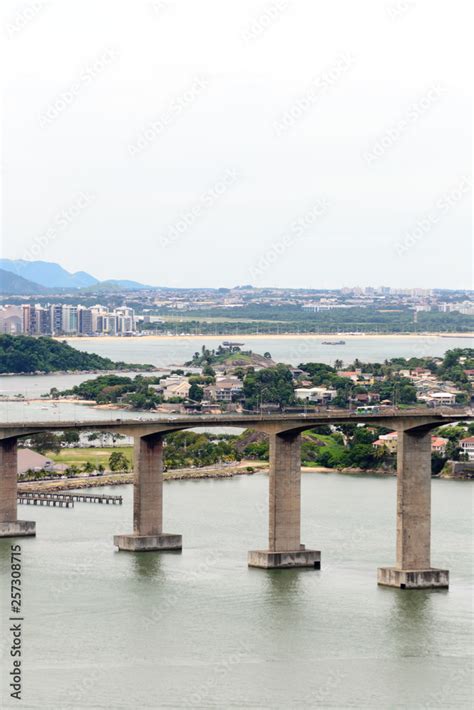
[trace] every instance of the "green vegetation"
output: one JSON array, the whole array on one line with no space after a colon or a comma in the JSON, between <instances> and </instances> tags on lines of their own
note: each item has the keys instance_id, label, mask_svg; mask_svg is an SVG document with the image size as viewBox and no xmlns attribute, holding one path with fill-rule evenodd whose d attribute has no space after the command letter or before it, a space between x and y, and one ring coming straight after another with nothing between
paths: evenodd
<instances>
[{"instance_id":1,"label":"green vegetation","mask_svg":"<svg viewBox=\"0 0 474 710\"><path fill-rule=\"evenodd\" d=\"M110 454L109 461L109 467L112 472L127 472L130 468L128 459L125 454L119 451L114 451Z\"/></svg>"},{"instance_id":2,"label":"green vegetation","mask_svg":"<svg viewBox=\"0 0 474 710\"><path fill-rule=\"evenodd\" d=\"M174 324L167 322L147 323L140 326L146 330L153 330L158 333L166 333L173 329L178 333L189 334L240 335L258 333L264 334L287 333L318 333L361 332L386 334L391 333L442 332L471 332L474 328L474 317L456 312L419 312L415 323L413 310L405 305L395 309L381 309L374 307L352 307L311 312L298 305L280 305L249 304L237 309L223 309L219 307L195 310L190 308L180 312L180 322ZM165 308L160 310L160 316L177 316L174 310ZM211 323L203 320L211 318Z\"/></svg>"},{"instance_id":3,"label":"green vegetation","mask_svg":"<svg viewBox=\"0 0 474 710\"><path fill-rule=\"evenodd\" d=\"M168 435L165 440L164 455L164 463L167 468L180 468L190 466L202 467L224 462L240 461L241 456L235 445L238 437L233 435L216 435L203 432L199 433L188 431L181 431Z\"/></svg>"},{"instance_id":4,"label":"green vegetation","mask_svg":"<svg viewBox=\"0 0 474 710\"><path fill-rule=\"evenodd\" d=\"M142 410L152 409L163 400L150 385L159 384L160 377L145 377L138 375L133 378L116 375L103 375L91 380L86 381L67 391L50 393L56 397L61 396L72 396L86 400L93 400L99 404L114 404L119 403L132 408Z\"/></svg>"},{"instance_id":5,"label":"green vegetation","mask_svg":"<svg viewBox=\"0 0 474 710\"><path fill-rule=\"evenodd\" d=\"M75 467L79 470L83 469L87 466L92 466L94 470L110 470L110 457L112 453L117 453L126 458L128 464L127 468L130 469L132 465L133 446L115 446L113 447L63 448L58 452L49 451L44 453L56 463L63 464L69 467Z\"/></svg>"},{"instance_id":6,"label":"green vegetation","mask_svg":"<svg viewBox=\"0 0 474 710\"><path fill-rule=\"evenodd\" d=\"M79 351L64 342L60 342L48 337L35 337L19 335L14 336L3 334L0 337L0 374L11 373L25 373L67 371L116 370L131 369L148 370L155 369L150 365L133 365L122 362L116 362L98 355Z\"/></svg>"},{"instance_id":7,"label":"green vegetation","mask_svg":"<svg viewBox=\"0 0 474 710\"><path fill-rule=\"evenodd\" d=\"M296 403L294 392L293 381L292 375L290 370L285 364L280 364L275 367L261 370L255 372L253 368L248 371L244 378L244 386L243 390L244 396L244 404L247 409L256 409L260 406L266 404L276 404L281 409Z\"/></svg>"},{"instance_id":8,"label":"green vegetation","mask_svg":"<svg viewBox=\"0 0 474 710\"><path fill-rule=\"evenodd\" d=\"M252 367L266 367L272 364L270 352L262 356L252 352L251 350L243 351L236 345L225 346L221 345L216 349L210 350L203 345L200 352L195 352L191 361L185 363L186 366L202 367L204 375L216 375L213 366L225 366L227 369L239 367L245 368Z\"/></svg>"}]
</instances>

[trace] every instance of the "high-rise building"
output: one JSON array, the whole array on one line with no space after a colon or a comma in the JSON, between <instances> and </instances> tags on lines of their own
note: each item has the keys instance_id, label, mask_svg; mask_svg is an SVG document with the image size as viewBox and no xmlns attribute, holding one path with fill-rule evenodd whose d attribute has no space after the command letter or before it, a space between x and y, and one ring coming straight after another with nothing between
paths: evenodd
<instances>
[{"instance_id":1,"label":"high-rise building","mask_svg":"<svg viewBox=\"0 0 474 710\"><path fill-rule=\"evenodd\" d=\"M58 335L62 334L63 330L63 306L60 304L54 304L50 306L51 322L51 329L53 334Z\"/></svg>"},{"instance_id":2,"label":"high-rise building","mask_svg":"<svg viewBox=\"0 0 474 710\"><path fill-rule=\"evenodd\" d=\"M91 335L94 333L93 326L93 318L91 309L82 307L78 307L78 333L85 335Z\"/></svg>"},{"instance_id":3,"label":"high-rise building","mask_svg":"<svg viewBox=\"0 0 474 710\"><path fill-rule=\"evenodd\" d=\"M62 310L62 325L63 333L68 334L78 333L78 307L74 305L63 305Z\"/></svg>"}]
</instances>

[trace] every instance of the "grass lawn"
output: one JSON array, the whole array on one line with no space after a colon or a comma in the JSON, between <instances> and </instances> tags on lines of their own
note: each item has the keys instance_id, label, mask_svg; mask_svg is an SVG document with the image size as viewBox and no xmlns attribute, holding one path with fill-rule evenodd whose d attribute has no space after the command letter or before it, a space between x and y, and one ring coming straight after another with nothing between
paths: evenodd
<instances>
[{"instance_id":1,"label":"grass lawn","mask_svg":"<svg viewBox=\"0 0 474 710\"><path fill-rule=\"evenodd\" d=\"M64 448L58 453L48 452L46 455L57 463L68 465L74 465L79 466L89 462L95 465L102 464L107 467L109 458L112 452L122 452L131 464L132 458L133 447L129 446L122 447L116 446L117 447L93 448L95 447L85 448Z\"/></svg>"}]
</instances>

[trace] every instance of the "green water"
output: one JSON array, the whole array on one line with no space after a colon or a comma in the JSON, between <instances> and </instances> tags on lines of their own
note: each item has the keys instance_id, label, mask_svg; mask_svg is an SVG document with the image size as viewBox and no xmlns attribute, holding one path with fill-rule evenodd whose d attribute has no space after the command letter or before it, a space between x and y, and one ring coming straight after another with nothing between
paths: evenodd
<instances>
[{"instance_id":1,"label":"green water","mask_svg":"<svg viewBox=\"0 0 474 710\"><path fill-rule=\"evenodd\" d=\"M433 565L451 569L450 591L403 591L376 587L376 567L394 562L395 530L395 480L353 476L305 474L302 481L303 543L322 551L322 571L265 571L246 567L247 550L265 547L267 478L262 476L209 481L173 481L165 484L165 531L183 533L183 553L118 553L112 545L112 534L132 531L132 490L129 486L111 490L125 495L123 507L76 503L74 510L20 506L20 518L37 520L37 539L23 539L24 630L23 701L9 700L8 680L9 552L12 540L0 540L2 652L1 707L46 708L467 708L472 706L471 664L472 644L472 484L468 482L433 481Z\"/></svg>"}]
</instances>

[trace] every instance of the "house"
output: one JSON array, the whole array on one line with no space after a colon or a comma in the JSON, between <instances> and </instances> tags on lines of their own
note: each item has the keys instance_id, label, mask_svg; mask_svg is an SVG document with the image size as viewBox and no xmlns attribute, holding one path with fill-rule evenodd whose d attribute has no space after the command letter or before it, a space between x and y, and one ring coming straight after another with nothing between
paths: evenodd
<instances>
[{"instance_id":1,"label":"house","mask_svg":"<svg viewBox=\"0 0 474 710\"><path fill-rule=\"evenodd\" d=\"M216 380L215 385L211 385L206 389L206 393L209 398L214 401L231 402L243 392L243 383L238 377L217 377Z\"/></svg>"},{"instance_id":2,"label":"house","mask_svg":"<svg viewBox=\"0 0 474 710\"><path fill-rule=\"evenodd\" d=\"M189 396L189 392L191 388L191 386L187 380L183 379L182 381L170 384L165 387L163 391L163 397L165 401L167 401L173 398L177 397L185 399Z\"/></svg>"},{"instance_id":3,"label":"house","mask_svg":"<svg viewBox=\"0 0 474 710\"><path fill-rule=\"evenodd\" d=\"M456 400L456 395L452 393L446 392L429 392L427 396L427 402L433 406L450 406L455 404Z\"/></svg>"},{"instance_id":4,"label":"house","mask_svg":"<svg viewBox=\"0 0 474 710\"><path fill-rule=\"evenodd\" d=\"M361 371L360 370L356 371L344 371L340 370L342 371L337 371L337 375L342 378L345 378L350 379L355 383L359 381L359 377L361 373Z\"/></svg>"},{"instance_id":5,"label":"house","mask_svg":"<svg viewBox=\"0 0 474 710\"><path fill-rule=\"evenodd\" d=\"M365 404L370 404L374 402L380 402L380 395L377 393L368 392L370 393L359 393L355 395L351 399L351 401L355 402L362 405Z\"/></svg>"},{"instance_id":6,"label":"house","mask_svg":"<svg viewBox=\"0 0 474 710\"><path fill-rule=\"evenodd\" d=\"M446 452L446 447L449 442L449 440L445 438L437 436L432 436L431 449L433 453L437 453L443 456Z\"/></svg>"},{"instance_id":7,"label":"house","mask_svg":"<svg viewBox=\"0 0 474 710\"><path fill-rule=\"evenodd\" d=\"M312 387L308 388L295 388L295 397L300 400L315 403L328 403L337 396L337 390L323 387Z\"/></svg>"},{"instance_id":8,"label":"house","mask_svg":"<svg viewBox=\"0 0 474 710\"><path fill-rule=\"evenodd\" d=\"M469 461L474 461L474 435L463 439L459 443L463 453L467 454Z\"/></svg>"},{"instance_id":9,"label":"house","mask_svg":"<svg viewBox=\"0 0 474 710\"><path fill-rule=\"evenodd\" d=\"M66 466L62 464L57 464L51 459L29 448L18 448L18 466L17 468L18 474L22 474L29 470L38 471L43 470L55 472L65 470Z\"/></svg>"},{"instance_id":10,"label":"house","mask_svg":"<svg viewBox=\"0 0 474 710\"><path fill-rule=\"evenodd\" d=\"M308 373L307 373L303 370L299 368L289 367L293 379L296 380L300 379L302 377L307 376Z\"/></svg>"},{"instance_id":11,"label":"house","mask_svg":"<svg viewBox=\"0 0 474 710\"><path fill-rule=\"evenodd\" d=\"M348 371L341 370L336 373L340 377L348 379L357 384L374 384L375 378L372 373L362 373L362 370Z\"/></svg>"},{"instance_id":12,"label":"house","mask_svg":"<svg viewBox=\"0 0 474 710\"><path fill-rule=\"evenodd\" d=\"M398 440L398 432L391 432L380 436L378 440L374 442L373 446L377 448L385 447L388 451L393 454L397 452ZM431 449L433 453L437 453L443 456L446 452L446 447L449 442L449 440L445 438L433 435L431 441ZM474 447L473 449L473 456L474 454ZM474 443L474 436L473 441Z\"/></svg>"},{"instance_id":13,"label":"house","mask_svg":"<svg viewBox=\"0 0 474 710\"><path fill-rule=\"evenodd\" d=\"M397 432L391 432L387 434L380 435L379 439L373 443L373 446L379 448L385 448L390 453L396 453L397 450L398 436Z\"/></svg>"}]
</instances>

